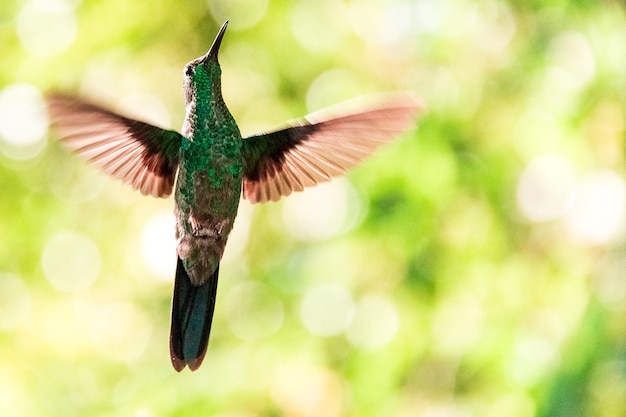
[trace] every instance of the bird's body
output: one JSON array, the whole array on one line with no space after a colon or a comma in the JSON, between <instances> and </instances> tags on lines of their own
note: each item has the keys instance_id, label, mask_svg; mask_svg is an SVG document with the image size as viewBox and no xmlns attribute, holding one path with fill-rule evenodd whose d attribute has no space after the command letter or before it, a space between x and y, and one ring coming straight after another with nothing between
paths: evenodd
<instances>
[{"instance_id":1,"label":"bird's body","mask_svg":"<svg viewBox=\"0 0 626 417\"><path fill-rule=\"evenodd\" d=\"M200 366L206 352L214 309L220 261L236 216L241 194L253 203L273 201L344 172L397 134L409 127L420 106L411 96L400 94L387 96L381 105L368 107L359 111L327 110L293 122L278 131L242 138L236 122L223 101L221 90L221 70L216 57L228 22L222 26L208 54L185 65L184 88L186 115L181 134L128 118L77 98L56 94L48 95L48 104L53 126L57 128L64 143L108 173L132 185L143 193L157 197L166 197L175 191L175 207L177 250L177 265L172 310L170 345L172 364L178 372L188 365L193 371Z\"/></svg>"},{"instance_id":2,"label":"bird's body","mask_svg":"<svg viewBox=\"0 0 626 417\"><path fill-rule=\"evenodd\" d=\"M217 268L235 219L240 198L243 176L242 138L236 122L224 103L221 92L221 72L217 59L217 50L224 32L224 26L208 55L188 63L185 70L186 114L183 126L179 157L179 169L175 191L176 209L175 207L177 251L193 285L202 285Z\"/></svg>"},{"instance_id":3,"label":"bird's body","mask_svg":"<svg viewBox=\"0 0 626 417\"><path fill-rule=\"evenodd\" d=\"M208 54L191 62L185 66L185 84L186 116L183 124L179 158L179 167L175 191L175 207L177 251L178 259L173 305L170 343L171 357L175 369L180 370L189 365L191 369L197 369L204 356L210 331L217 287L219 264L237 213L243 180L242 138L238 126L223 100L221 90L221 70L217 60L217 54L226 26L224 24Z\"/></svg>"}]
</instances>

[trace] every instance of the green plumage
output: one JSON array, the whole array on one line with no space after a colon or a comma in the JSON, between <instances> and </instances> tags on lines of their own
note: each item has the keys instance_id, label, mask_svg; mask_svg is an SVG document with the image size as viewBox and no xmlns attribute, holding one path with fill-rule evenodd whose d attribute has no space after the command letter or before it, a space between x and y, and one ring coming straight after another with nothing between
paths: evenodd
<instances>
[{"instance_id":1,"label":"green plumage","mask_svg":"<svg viewBox=\"0 0 626 417\"><path fill-rule=\"evenodd\" d=\"M178 180L176 187L176 208L178 253L193 284L202 285L217 267L235 218L240 198L242 179L242 139L236 123L223 101L220 86L221 73L216 54L210 54L188 64L185 72L189 80L185 84L192 92L186 95L187 114L183 130L183 139L180 147Z\"/></svg>"}]
</instances>

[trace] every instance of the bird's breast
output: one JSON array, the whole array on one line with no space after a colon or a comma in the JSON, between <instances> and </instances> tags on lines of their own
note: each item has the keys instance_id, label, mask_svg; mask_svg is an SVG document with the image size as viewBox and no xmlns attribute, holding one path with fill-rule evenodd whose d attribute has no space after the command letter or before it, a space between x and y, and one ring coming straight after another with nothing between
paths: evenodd
<instances>
[{"instance_id":1,"label":"bird's breast","mask_svg":"<svg viewBox=\"0 0 626 417\"><path fill-rule=\"evenodd\" d=\"M176 222L177 252L193 282L199 284L214 271L221 257L236 216L241 193L243 169L242 165L241 146L236 143L213 142L208 147L206 143L192 143L181 150L178 177L176 187L176 201L175 212Z\"/></svg>"}]
</instances>

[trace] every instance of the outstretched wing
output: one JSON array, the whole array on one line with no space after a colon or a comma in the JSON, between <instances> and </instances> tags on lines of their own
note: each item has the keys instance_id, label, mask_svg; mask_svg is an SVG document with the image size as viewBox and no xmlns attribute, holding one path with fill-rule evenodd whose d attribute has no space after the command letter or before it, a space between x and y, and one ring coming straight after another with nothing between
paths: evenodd
<instances>
[{"instance_id":1,"label":"outstretched wing","mask_svg":"<svg viewBox=\"0 0 626 417\"><path fill-rule=\"evenodd\" d=\"M143 194L158 197L166 197L171 194L178 164L178 154L183 136L174 131L165 130L143 122L128 118L78 98L56 93L46 95L51 124L61 138L61 142L75 152L114 177L132 186Z\"/></svg>"},{"instance_id":2,"label":"outstretched wing","mask_svg":"<svg viewBox=\"0 0 626 417\"><path fill-rule=\"evenodd\" d=\"M412 126L421 106L412 95L399 93L378 98L377 105L364 105L362 101L343 104L311 114L301 119L289 122L286 128L274 132L252 136L243 140L244 178L243 191L244 197L253 203L275 201L296 191L301 191L305 188L330 179L336 175L342 174L372 153L380 146Z\"/></svg>"}]
</instances>

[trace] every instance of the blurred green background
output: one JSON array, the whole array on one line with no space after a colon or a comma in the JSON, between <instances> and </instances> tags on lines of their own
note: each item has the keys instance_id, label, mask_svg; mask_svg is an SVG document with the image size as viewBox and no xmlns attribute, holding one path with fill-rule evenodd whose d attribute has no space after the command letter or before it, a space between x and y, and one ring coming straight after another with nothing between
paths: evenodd
<instances>
[{"instance_id":1,"label":"blurred green background","mask_svg":"<svg viewBox=\"0 0 626 417\"><path fill-rule=\"evenodd\" d=\"M626 416L626 260L624 154L626 107L626 13L622 1L357 0L237 1L2 0L0 18L0 416L120 416L319 417L352 416L437 417ZM340 101L372 92L409 90L421 97L428 107L416 130L405 134L346 177L275 203L253 206L244 201L222 265L213 331L205 363L197 373L175 373L168 360L169 312L175 262L172 201L147 198L83 163L49 138L40 91L56 89L92 97L118 110L164 126L178 128L183 120L182 67L208 50L220 24L231 21L220 52L225 99L245 136Z\"/></svg>"}]
</instances>

